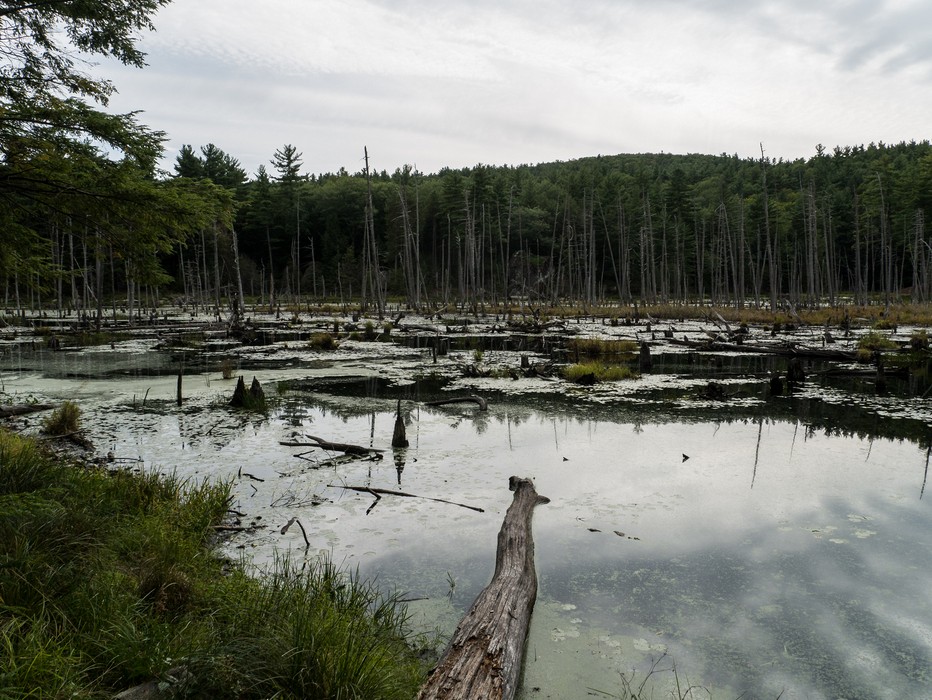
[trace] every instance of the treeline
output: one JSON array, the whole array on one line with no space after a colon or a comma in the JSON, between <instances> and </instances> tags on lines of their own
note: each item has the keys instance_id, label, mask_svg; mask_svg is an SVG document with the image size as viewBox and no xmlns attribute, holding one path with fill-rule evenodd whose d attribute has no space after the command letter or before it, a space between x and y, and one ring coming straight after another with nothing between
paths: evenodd
<instances>
[{"instance_id":1,"label":"treeline","mask_svg":"<svg viewBox=\"0 0 932 700\"><path fill-rule=\"evenodd\" d=\"M209 177L236 192L236 228L247 292L262 298L361 299L377 306L391 295L417 307L430 303L477 305L525 300L532 304L628 302L674 303L704 300L718 305L759 306L930 299L932 250L924 225L932 203L932 146L927 142L823 149L807 160L744 159L733 156L650 154L600 156L567 162L509 167L483 166L426 175L406 166L392 173L369 171L302 175L300 151L287 144L250 180L235 160L213 146L182 149L175 174L190 178ZM211 253L208 238L191 243L183 274L189 294L209 272Z\"/></svg>"},{"instance_id":2,"label":"treeline","mask_svg":"<svg viewBox=\"0 0 932 700\"><path fill-rule=\"evenodd\" d=\"M163 294L219 309L244 297L272 306L300 301L341 301L381 310L389 298L402 299L414 309L439 304L481 305L522 302L530 304L675 303L703 301L719 305L768 307L929 300L932 292L932 248L924 227L932 202L932 146L927 142L818 149L809 160L744 159L733 156L650 154L600 156L565 162L509 167L478 166L426 175L408 166L392 172L369 170L311 175L302 172L302 155L292 144L281 147L250 177L235 158L213 145L182 148L171 174L154 179L136 175L118 201L99 204L93 195L56 196L51 204L33 201L21 208L22 222L36 234L29 245L31 255L5 267L6 300L64 308L100 309L105 296L131 308L155 305Z\"/></svg>"}]
</instances>

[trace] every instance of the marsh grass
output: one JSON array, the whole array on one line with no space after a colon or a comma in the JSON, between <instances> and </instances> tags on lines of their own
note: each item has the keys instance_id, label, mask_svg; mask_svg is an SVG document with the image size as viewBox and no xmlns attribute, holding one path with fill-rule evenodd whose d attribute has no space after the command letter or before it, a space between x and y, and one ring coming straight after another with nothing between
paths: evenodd
<instances>
[{"instance_id":1,"label":"marsh grass","mask_svg":"<svg viewBox=\"0 0 932 700\"><path fill-rule=\"evenodd\" d=\"M196 483L171 476L90 469L56 462L27 439L0 430L0 618L0 697L41 697L99 698L150 680L166 680L170 668L184 668L173 697L281 697L412 698L425 672L405 639L405 611L394 598L380 596L373 587L319 559L299 565L280 560L267 571L257 572L213 557L210 547L229 504L230 484Z\"/></svg>"},{"instance_id":2,"label":"marsh grass","mask_svg":"<svg viewBox=\"0 0 932 700\"><path fill-rule=\"evenodd\" d=\"M80 429L80 421L81 411L79 407L76 403L66 400L48 416L42 420L42 428L43 432L51 436L63 436L72 434L76 432Z\"/></svg>"},{"instance_id":3,"label":"marsh grass","mask_svg":"<svg viewBox=\"0 0 932 700\"><path fill-rule=\"evenodd\" d=\"M607 364L599 361L591 361L570 365L563 369L563 377L568 381L576 383L587 383L624 380L636 378L640 375L628 365Z\"/></svg>"},{"instance_id":4,"label":"marsh grass","mask_svg":"<svg viewBox=\"0 0 932 700\"><path fill-rule=\"evenodd\" d=\"M309 346L311 349L323 351L330 351L338 349L338 344L333 335L327 332L318 332L312 334L309 339Z\"/></svg>"},{"instance_id":5,"label":"marsh grass","mask_svg":"<svg viewBox=\"0 0 932 700\"><path fill-rule=\"evenodd\" d=\"M73 335L73 342L76 346L83 347L97 346L111 344L121 341L129 337L127 334L117 333L110 331L83 331Z\"/></svg>"},{"instance_id":6,"label":"marsh grass","mask_svg":"<svg viewBox=\"0 0 932 700\"><path fill-rule=\"evenodd\" d=\"M567 349L577 357L596 358L603 358L607 357L634 360L639 347L636 341L628 339L575 338L571 338L567 344Z\"/></svg>"},{"instance_id":7,"label":"marsh grass","mask_svg":"<svg viewBox=\"0 0 932 700\"><path fill-rule=\"evenodd\" d=\"M858 341L857 345L858 351L875 351L896 350L900 346L894 341L881 334L874 331L870 331L862 336Z\"/></svg>"}]
</instances>

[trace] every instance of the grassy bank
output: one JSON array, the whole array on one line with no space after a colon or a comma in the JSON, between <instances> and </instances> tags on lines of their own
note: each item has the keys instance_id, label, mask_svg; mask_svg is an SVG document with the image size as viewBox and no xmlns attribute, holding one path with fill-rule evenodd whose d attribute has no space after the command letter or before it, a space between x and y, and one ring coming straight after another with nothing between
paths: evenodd
<instances>
[{"instance_id":1,"label":"grassy bank","mask_svg":"<svg viewBox=\"0 0 932 700\"><path fill-rule=\"evenodd\" d=\"M220 560L210 552L216 526L227 513L229 486L66 465L49 457L33 442L0 429L0 698L105 698L129 687L155 680L173 687L174 697L412 698L425 670L404 638L403 607L324 561L298 567L285 561L260 574Z\"/></svg>"}]
</instances>

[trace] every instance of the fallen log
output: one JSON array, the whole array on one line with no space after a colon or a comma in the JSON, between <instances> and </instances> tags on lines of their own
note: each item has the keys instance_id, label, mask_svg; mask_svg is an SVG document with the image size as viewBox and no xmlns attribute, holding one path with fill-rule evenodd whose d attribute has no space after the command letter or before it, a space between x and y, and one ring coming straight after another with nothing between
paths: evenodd
<instances>
[{"instance_id":1,"label":"fallen log","mask_svg":"<svg viewBox=\"0 0 932 700\"><path fill-rule=\"evenodd\" d=\"M54 409L56 407L52 404L16 404L18 405L0 406L0 418L4 418Z\"/></svg>"},{"instance_id":2,"label":"fallen log","mask_svg":"<svg viewBox=\"0 0 932 700\"><path fill-rule=\"evenodd\" d=\"M425 405L430 406L440 406L458 403L473 403L477 405L480 411L484 411L488 410L488 405L485 398L473 395L472 396L443 399L425 402Z\"/></svg>"},{"instance_id":3,"label":"fallen log","mask_svg":"<svg viewBox=\"0 0 932 700\"><path fill-rule=\"evenodd\" d=\"M381 453L385 450L351 444L333 442L311 435L307 435L307 437L315 442L310 443L294 441L280 441L279 444L283 446L303 447L316 447L326 450L340 452L347 454L367 455L371 453Z\"/></svg>"},{"instance_id":4,"label":"fallen log","mask_svg":"<svg viewBox=\"0 0 932 700\"><path fill-rule=\"evenodd\" d=\"M511 476L508 486L515 494L499 532L495 572L490 583L479 595L470 610L458 626L443 656L419 691L418 700L472 700L478 698L500 700L513 700L520 680L527 634L537 592L537 579L534 564L531 518L535 505L550 502L546 497L538 495L531 480Z\"/></svg>"}]
</instances>

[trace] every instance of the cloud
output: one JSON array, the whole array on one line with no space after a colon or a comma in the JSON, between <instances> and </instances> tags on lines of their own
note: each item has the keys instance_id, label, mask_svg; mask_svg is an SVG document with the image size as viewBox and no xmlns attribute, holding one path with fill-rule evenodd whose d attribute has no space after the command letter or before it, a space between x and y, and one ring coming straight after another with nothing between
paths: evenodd
<instances>
[{"instance_id":1,"label":"cloud","mask_svg":"<svg viewBox=\"0 0 932 700\"><path fill-rule=\"evenodd\" d=\"M283 143L293 143L306 152L306 166L315 171L351 169L364 144L391 169L415 161L425 170L464 165L533 162L623 151L726 152L752 156L764 140L771 155L798 157L811 154L816 143L839 144L923 138L930 101L928 79L932 71L931 10L918 1L708 0L594 0L580 5L550 0L431 2L424 0L346 0L340 3L290 0L202 0L168 5L156 19L158 32L143 39L152 66L141 74L119 69L114 77L121 93L117 109L145 109L147 122L170 133L171 144L215 142L253 169Z\"/></svg>"}]
</instances>

